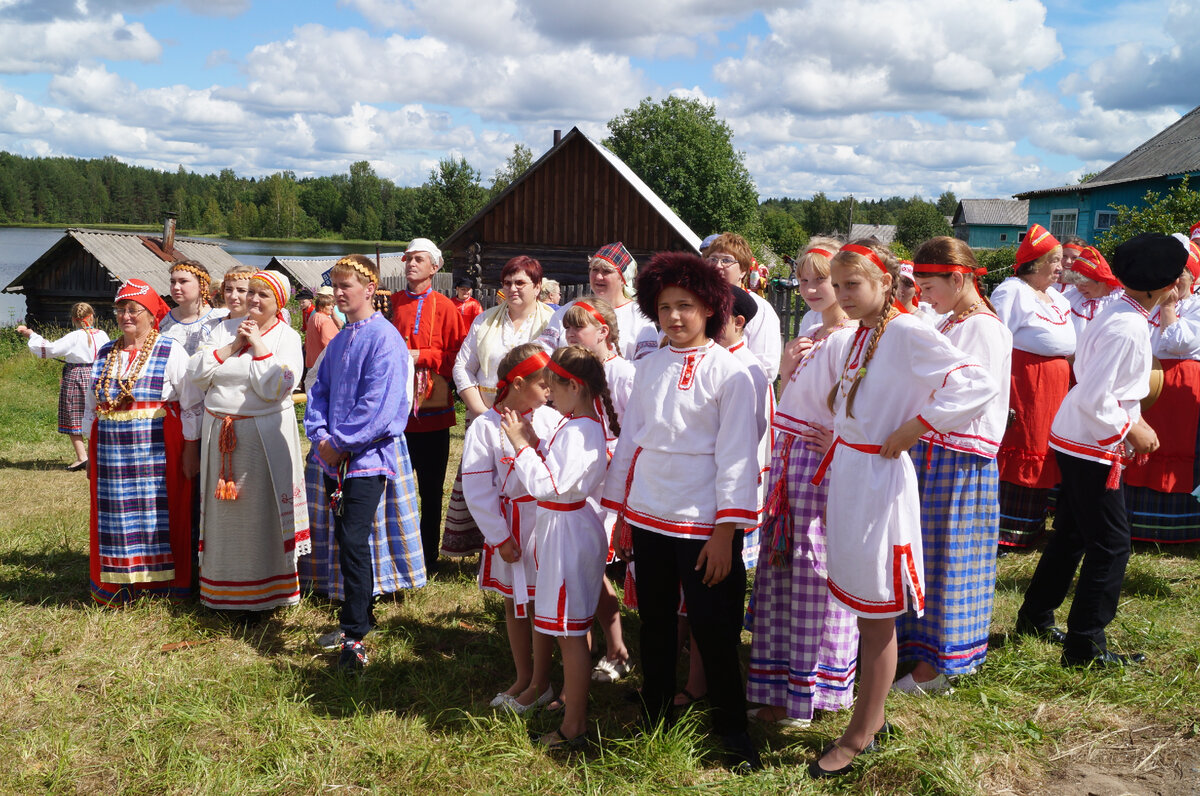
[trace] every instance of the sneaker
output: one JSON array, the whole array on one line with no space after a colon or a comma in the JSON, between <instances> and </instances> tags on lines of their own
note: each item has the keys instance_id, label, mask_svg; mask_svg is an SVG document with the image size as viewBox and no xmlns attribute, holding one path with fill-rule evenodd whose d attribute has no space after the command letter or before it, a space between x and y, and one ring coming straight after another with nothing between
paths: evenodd
<instances>
[{"instance_id":1,"label":"sneaker","mask_svg":"<svg viewBox=\"0 0 1200 796\"><path fill-rule=\"evenodd\" d=\"M368 665L368 658L362 641L345 639L341 646L341 653L337 665L339 670L351 672L360 671Z\"/></svg>"},{"instance_id":2,"label":"sneaker","mask_svg":"<svg viewBox=\"0 0 1200 796\"><path fill-rule=\"evenodd\" d=\"M953 689L946 675L940 673L934 678L925 682L916 682L910 673L892 684L891 690L912 695L929 695L945 693L951 693Z\"/></svg>"},{"instance_id":3,"label":"sneaker","mask_svg":"<svg viewBox=\"0 0 1200 796\"><path fill-rule=\"evenodd\" d=\"M322 649L329 651L340 650L345 638L345 633L339 629L329 632L319 637L316 643Z\"/></svg>"},{"instance_id":4,"label":"sneaker","mask_svg":"<svg viewBox=\"0 0 1200 796\"><path fill-rule=\"evenodd\" d=\"M619 661L614 661L604 656L595 665L590 675L593 681L615 683L632 672L633 666L631 660Z\"/></svg>"}]
</instances>

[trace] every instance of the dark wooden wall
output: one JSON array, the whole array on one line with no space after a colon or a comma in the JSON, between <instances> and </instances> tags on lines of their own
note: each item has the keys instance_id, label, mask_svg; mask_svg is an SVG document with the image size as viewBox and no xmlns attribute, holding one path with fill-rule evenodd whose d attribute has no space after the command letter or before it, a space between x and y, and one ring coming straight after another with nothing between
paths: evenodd
<instances>
[{"instance_id":1,"label":"dark wooden wall","mask_svg":"<svg viewBox=\"0 0 1200 796\"><path fill-rule=\"evenodd\" d=\"M26 318L30 325L71 327L70 312L72 305L82 300L91 303L99 314L111 312L112 300L120 284L99 262L95 257L75 241L71 241L57 251L52 260L42 265L25 283Z\"/></svg>"}]
</instances>

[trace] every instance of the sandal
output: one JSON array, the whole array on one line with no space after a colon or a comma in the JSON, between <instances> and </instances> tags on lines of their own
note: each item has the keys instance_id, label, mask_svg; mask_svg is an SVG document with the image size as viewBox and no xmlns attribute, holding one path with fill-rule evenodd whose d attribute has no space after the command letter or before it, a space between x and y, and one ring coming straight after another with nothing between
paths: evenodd
<instances>
[{"instance_id":1,"label":"sandal","mask_svg":"<svg viewBox=\"0 0 1200 796\"><path fill-rule=\"evenodd\" d=\"M629 659L622 661L615 661L603 656L595 665L591 674L591 680L601 682L617 682L632 671L633 665Z\"/></svg>"},{"instance_id":2,"label":"sandal","mask_svg":"<svg viewBox=\"0 0 1200 796\"><path fill-rule=\"evenodd\" d=\"M687 708L702 700L706 699L706 694L697 696L692 694L687 688L683 688L675 696L672 701L675 708ZM682 696L684 701L679 701Z\"/></svg>"},{"instance_id":3,"label":"sandal","mask_svg":"<svg viewBox=\"0 0 1200 796\"><path fill-rule=\"evenodd\" d=\"M573 738L567 738L557 729L547 734L538 736L531 732L530 735L533 742L549 751L563 751L570 752L583 750L588 746L589 740L586 731Z\"/></svg>"}]
</instances>

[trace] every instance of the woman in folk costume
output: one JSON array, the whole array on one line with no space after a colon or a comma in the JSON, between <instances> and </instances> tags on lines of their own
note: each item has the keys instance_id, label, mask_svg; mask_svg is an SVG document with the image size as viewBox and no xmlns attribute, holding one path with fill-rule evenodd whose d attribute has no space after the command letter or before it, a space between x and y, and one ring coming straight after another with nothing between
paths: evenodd
<instances>
[{"instance_id":1,"label":"woman in folk costume","mask_svg":"<svg viewBox=\"0 0 1200 796\"><path fill-rule=\"evenodd\" d=\"M796 260L800 294L811 311L805 318L805 334L785 346L782 365L783 391L772 421L774 438L760 550L747 624L752 635L746 694L748 701L764 705L749 712L752 718L784 726L807 726L816 710L840 710L852 705L858 643L856 618L834 600L828 590L825 521L828 484L814 485L810 482L830 442L834 418L825 401L825 391L812 388L814 374L833 371L841 362L826 362L840 342L852 337L859 322L850 319L837 302L830 279L830 261L841 244L825 238L818 244L811 244Z\"/></svg>"},{"instance_id":2,"label":"woman in folk costume","mask_svg":"<svg viewBox=\"0 0 1200 796\"><path fill-rule=\"evenodd\" d=\"M1153 353L1162 363L1162 388L1157 400L1141 413L1146 422L1158 432L1161 446L1145 460L1131 462L1124 473L1124 497L1134 540L1162 543L1200 542L1200 506L1192 496L1193 488L1200 483L1200 299L1191 294L1200 273L1200 246L1179 234L1176 238L1189 250L1185 269L1175 284L1175 290L1148 316Z\"/></svg>"},{"instance_id":3,"label":"woman in folk costume","mask_svg":"<svg viewBox=\"0 0 1200 796\"><path fill-rule=\"evenodd\" d=\"M849 726L807 769L814 779L848 773L855 758L888 733L883 707L897 666L895 618L910 609L922 611L925 594L918 483L908 451L927 431L944 434L963 428L997 398L1000 389L989 373L926 323L899 312L893 305L899 274L898 263L886 248L868 240L845 245L833 258L831 272L840 306L863 326L837 350L839 364L813 388L829 387L827 405L834 413L834 442L813 479L820 483L827 467L830 480L827 509L828 578L831 594L849 611L857 615L860 633L859 688Z\"/></svg>"},{"instance_id":4,"label":"woman in folk costume","mask_svg":"<svg viewBox=\"0 0 1200 796\"><path fill-rule=\"evenodd\" d=\"M769 382L773 384L779 373L782 348L781 327L779 317L770 303L756 293L749 293L758 306L758 311L753 318L748 320L744 334L747 348L758 358ZM746 239L735 233L726 233L717 237L705 250L705 257L707 261L717 265L728 283L735 286L745 287L747 275L754 266L754 257Z\"/></svg>"},{"instance_id":5,"label":"woman in folk costume","mask_svg":"<svg viewBox=\"0 0 1200 796\"><path fill-rule=\"evenodd\" d=\"M160 332L181 344L189 356L194 355L207 340L216 324L229 314L227 309L215 309L209 305L211 277L206 267L198 261L186 260L171 264L170 273L171 296L176 305L160 323Z\"/></svg>"},{"instance_id":6,"label":"woman in folk costume","mask_svg":"<svg viewBox=\"0 0 1200 796\"><path fill-rule=\"evenodd\" d=\"M101 348L92 369L92 381L86 396L83 427L89 430L91 485L90 576L92 599L106 605L122 605L143 594L183 599L190 595L192 579L191 532L192 481L199 469L200 418L203 397L187 378L188 357L182 347L157 332L158 324L169 308L147 283L133 278L121 286L114 300L114 313L121 336Z\"/></svg>"},{"instance_id":7,"label":"woman in folk costume","mask_svg":"<svg viewBox=\"0 0 1200 796\"><path fill-rule=\"evenodd\" d=\"M467 409L468 424L475 418L487 412L495 398L498 362L513 348L538 339L551 319L554 311L538 300L543 276L542 266L536 259L522 255L507 261L501 272L501 284L505 294L504 300L474 320L457 354L453 369L455 386ZM478 553L483 547L482 536L471 517L462 494L460 465L447 511L441 552L453 558Z\"/></svg>"},{"instance_id":8,"label":"woman in folk costume","mask_svg":"<svg viewBox=\"0 0 1200 796\"><path fill-rule=\"evenodd\" d=\"M908 693L936 693L950 690L949 677L974 672L986 656L994 593L999 525L998 472L995 460L1008 416L1008 394L1005 389L982 413L960 430L925 434L910 453L915 464L920 494L922 547L924 555L925 609L921 616L906 612L896 623L901 662L916 661L916 667L893 685L893 689ZM998 386L1010 384L1012 337L978 289L978 277L985 274L965 242L949 237L936 237L922 244L914 254L914 276L935 313L948 316L937 327L952 344L986 369Z\"/></svg>"},{"instance_id":9,"label":"woman in folk costume","mask_svg":"<svg viewBox=\"0 0 1200 796\"><path fill-rule=\"evenodd\" d=\"M200 596L202 604L215 609L261 611L299 602L296 558L311 551L299 433L291 396L304 365L300 335L282 320L279 309L287 303L291 288L286 277L278 271L259 271L248 281L248 317L226 321L214 329L209 341L189 362L189 375L196 387L205 392L201 479Z\"/></svg>"},{"instance_id":10,"label":"woman in folk costume","mask_svg":"<svg viewBox=\"0 0 1200 796\"><path fill-rule=\"evenodd\" d=\"M635 300L632 284L637 272L637 263L620 241L604 245L588 258L589 285L593 294L606 302L613 308L622 341L618 352L627 362L635 359L635 348L639 335L648 328L653 329L653 322L644 315ZM556 311L542 334L540 341L548 350L552 351L565 344L563 318L572 301Z\"/></svg>"},{"instance_id":11,"label":"woman in folk costume","mask_svg":"<svg viewBox=\"0 0 1200 796\"><path fill-rule=\"evenodd\" d=\"M1101 253L1092 246L1075 246L1068 266L1066 254L1068 250L1064 244L1064 266L1061 281L1064 285L1063 294L1071 305L1071 318L1078 340L1089 322L1109 303L1119 298L1122 293L1121 286Z\"/></svg>"},{"instance_id":12,"label":"woman in folk costume","mask_svg":"<svg viewBox=\"0 0 1200 796\"><path fill-rule=\"evenodd\" d=\"M1000 545L1023 548L1033 545L1043 532L1052 488L1059 482L1059 470L1049 447L1049 431L1055 414L1071 383L1068 357L1074 355L1076 340L1069 301L1054 287L1061 272L1062 249L1055 238L1039 224L1031 225L1016 253L1015 275L1004 280L990 295L997 314L1013 335L1013 348L1009 410L1010 419L998 456L1000 483Z\"/></svg>"},{"instance_id":13,"label":"woman in folk costume","mask_svg":"<svg viewBox=\"0 0 1200 796\"><path fill-rule=\"evenodd\" d=\"M16 331L27 338L29 349L39 358L61 358L64 362L60 386L58 409L58 433L69 435L77 459L65 469L72 471L84 470L88 464L88 455L84 437L83 418L87 393L91 380L91 365L96 360L99 349L109 341L108 335L102 330L94 328L94 310L90 304L81 302L73 305L71 312L72 324L76 329L52 343L23 325L17 325Z\"/></svg>"}]
</instances>

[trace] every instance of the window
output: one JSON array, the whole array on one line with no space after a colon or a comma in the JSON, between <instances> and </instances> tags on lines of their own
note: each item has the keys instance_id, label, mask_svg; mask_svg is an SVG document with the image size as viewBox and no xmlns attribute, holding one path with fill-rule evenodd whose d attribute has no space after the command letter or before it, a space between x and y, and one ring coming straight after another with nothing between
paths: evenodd
<instances>
[{"instance_id":1,"label":"window","mask_svg":"<svg viewBox=\"0 0 1200 796\"><path fill-rule=\"evenodd\" d=\"M1076 235L1077 221L1078 210L1057 210L1051 212L1050 227L1050 232L1055 238L1061 240Z\"/></svg>"},{"instance_id":2,"label":"window","mask_svg":"<svg viewBox=\"0 0 1200 796\"><path fill-rule=\"evenodd\" d=\"M1000 233L999 236L999 241L1002 242L1006 242L1008 239L1008 234L1006 233Z\"/></svg>"},{"instance_id":3,"label":"window","mask_svg":"<svg viewBox=\"0 0 1200 796\"><path fill-rule=\"evenodd\" d=\"M1018 233L1018 243L1023 242L1025 238L1027 233L1023 231Z\"/></svg>"},{"instance_id":4,"label":"window","mask_svg":"<svg viewBox=\"0 0 1200 796\"><path fill-rule=\"evenodd\" d=\"M1116 223L1117 215L1116 211L1096 211L1095 228L1098 230L1108 230Z\"/></svg>"}]
</instances>

